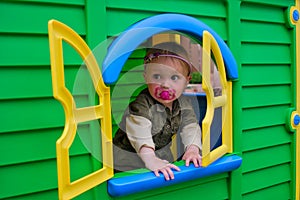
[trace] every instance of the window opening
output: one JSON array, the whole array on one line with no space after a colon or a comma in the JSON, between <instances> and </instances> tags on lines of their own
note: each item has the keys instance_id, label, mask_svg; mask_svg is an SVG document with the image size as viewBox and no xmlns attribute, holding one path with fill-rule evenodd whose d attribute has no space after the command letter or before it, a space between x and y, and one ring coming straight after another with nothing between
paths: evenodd
<instances>
[{"instance_id":1,"label":"window opening","mask_svg":"<svg viewBox=\"0 0 300 200\"><path fill-rule=\"evenodd\" d=\"M219 71L221 68L222 79L221 77L222 92L220 96L215 96L210 89L210 97L214 97L214 101L207 102L210 111L209 117L214 119L215 108L222 108L222 124L229 124L222 127L222 144L215 148L211 148L210 141L211 130L208 130L209 125L206 119L206 128L209 139L205 142L206 154L206 161L207 167L197 169L190 167L186 169L182 165L181 172L175 172L175 177L189 177L186 179L174 179L172 183L166 181L162 181L163 177L157 178L151 172L147 173L137 174L126 177L109 179L108 184L108 192L113 196L120 196L157 188L182 181L186 181L194 179L196 174L200 174L203 176L208 176L213 174L232 171L240 166L241 162L241 157L233 155L223 156L226 152L231 152L231 136L232 132L231 127L231 118L226 118L231 116L231 81L237 79L237 65L232 54L223 40L209 27L198 20L191 17L178 14L161 14L138 22L132 25L127 31L123 33L113 42L103 63L103 77L106 83L110 84L116 81L124 64L130 55L142 42L156 34L164 32L167 30L177 30L194 38L200 41L204 36L204 32L209 32L217 42L220 48L213 47L213 54ZM225 65L226 65L226 74L225 73L224 64L221 66L218 60L222 58L216 50L222 52ZM223 106L224 101L221 99L226 99L229 103L227 115L223 110ZM130 41L130 45L124 45L124 41ZM216 41L214 45L209 43L209 51L211 51L210 46L216 46ZM226 83L226 75L230 81ZM224 137L224 133L229 135ZM187 176L188 172L192 176ZM209 122L213 121L210 118ZM222 104L221 106L215 104ZM220 155L221 158L217 159Z\"/></svg>"}]
</instances>

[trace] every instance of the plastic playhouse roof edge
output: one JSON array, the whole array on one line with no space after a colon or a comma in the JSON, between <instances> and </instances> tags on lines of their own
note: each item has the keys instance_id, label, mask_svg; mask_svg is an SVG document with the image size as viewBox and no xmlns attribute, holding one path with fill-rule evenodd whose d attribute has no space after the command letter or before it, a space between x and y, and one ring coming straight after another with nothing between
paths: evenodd
<instances>
[{"instance_id":1,"label":"plastic playhouse roof edge","mask_svg":"<svg viewBox=\"0 0 300 200\"><path fill-rule=\"evenodd\" d=\"M113 41L102 64L102 70L103 78L104 82L110 84L115 82L118 78L124 64L127 60L131 53L143 42L147 39L154 35L168 30L172 30L185 33L198 39L201 39L204 30L209 31L213 35L217 42L219 46L222 53L226 70L227 76L231 81L238 78L237 64L230 50L227 45L219 35L207 25L196 19L187 15L167 13L168 14L161 14L151 17L147 18L136 23L131 26Z\"/></svg>"}]
</instances>

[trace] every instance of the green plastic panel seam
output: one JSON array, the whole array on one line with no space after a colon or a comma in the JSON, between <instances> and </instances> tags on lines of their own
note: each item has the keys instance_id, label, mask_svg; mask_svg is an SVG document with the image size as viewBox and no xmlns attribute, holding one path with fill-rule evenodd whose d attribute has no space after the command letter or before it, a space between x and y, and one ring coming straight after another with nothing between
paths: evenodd
<instances>
[{"instance_id":1,"label":"green plastic panel seam","mask_svg":"<svg viewBox=\"0 0 300 200\"><path fill-rule=\"evenodd\" d=\"M241 38L239 32L241 24L240 19L240 12L241 0L227 0L227 14L228 12L227 23L228 39L227 43L236 60L238 68L239 77L243 77L240 74L241 70L240 59L239 61L240 56L239 54L241 46ZM242 156L241 149L241 126L240 119L242 119L241 112L241 108L242 106L240 102L240 96L238 95L242 93L242 86L239 80L233 82L232 87L233 94L232 105L232 116L234 120L233 123L233 150L237 155ZM234 200L240 200L242 197L242 188L241 190L242 182L242 171L240 167L239 169L235 170L230 173L229 180L229 199Z\"/></svg>"},{"instance_id":2,"label":"green plastic panel seam","mask_svg":"<svg viewBox=\"0 0 300 200\"><path fill-rule=\"evenodd\" d=\"M90 0L86 2L86 26L87 32L86 41L91 50L92 50L97 47L100 43L106 40L107 34L106 30L107 26L106 21L106 6L105 1Z\"/></svg>"}]
</instances>

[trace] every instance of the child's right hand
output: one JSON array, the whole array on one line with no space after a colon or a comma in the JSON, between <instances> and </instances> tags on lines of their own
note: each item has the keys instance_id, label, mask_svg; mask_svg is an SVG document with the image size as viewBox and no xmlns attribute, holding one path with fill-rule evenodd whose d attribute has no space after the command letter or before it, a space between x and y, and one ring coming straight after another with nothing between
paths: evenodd
<instances>
[{"instance_id":1,"label":"child's right hand","mask_svg":"<svg viewBox=\"0 0 300 200\"><path fill-rule=\"evenodd\" d=\"M165 160L162 160L158 158L156 156L152 158L151 161L145 163L147 168L153 171L156 176L158 177L160 176L159 173L161 172L164 176L167 181L171 179L172 180L175 178L172 169L177 170L175 171L180 171L180 168L173 164L172 164Z\"/></svg>"},{"instance_id":2,"label":"child's right hand","mask_svg":"<svg viewBox=\"0 0 300 200\"><path fill-rule=\"evenodd\" d=\"M141 158L144 162L146 167L150 170L154 172L154 173L158 178L160 172L162 173L167 181L171 179L171 180L174 179L174 174L172 170L173 169L177 171L180 171L180 168L175 165L168 162L169 161L163 160L161 159L156 156L153 149L148 147L145 147L145 146L141 148L139 154Z\"/></svg>"}]
</instances>

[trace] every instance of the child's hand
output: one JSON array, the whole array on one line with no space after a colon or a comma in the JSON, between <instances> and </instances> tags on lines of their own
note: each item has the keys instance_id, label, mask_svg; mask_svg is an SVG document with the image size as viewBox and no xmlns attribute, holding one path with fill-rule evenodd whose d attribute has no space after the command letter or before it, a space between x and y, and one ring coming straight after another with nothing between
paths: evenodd
<instances>
[{"instance_id":1,"label":"child's hand","mask_svg":"<svg viewBox=\"0 0 300 200\"><path fill-rule=\"evenodd\" d=\"M146 165L146 167L151 170L152 170L157 177L161 176L159 174L160 171L164 176L166 181L175 179L172 169L177 170L175 171L180 171L180 168L177 166L173 164L167 162L167 161L159 159L160 158L155 157L155 158L151 164L150 165L152 166Z\"/></svg>"},{"instance_id":2,"label":"child's hand","mask_svg":"<svg viewBox=\"0 0 300 200\"><path fill-rule=\"evenodd\" d=\"M158 178L160 172L162 173L167 181L171 179L171 180L174 179L174 174L172 170L173 169L177 170L175 171L180 171L179 167L173 164L170 164L168 161L160 159L161 158L156 157L156 156L153 149L151 148L146 147L142 147L140 150L139 154L141 158L144 162L146 167L147 168L154 172L154 173Z\"/></svg>"},{"instance_id":3,"label":"child's hand","mask_svg":"<svg viewBox=\"0 0 300 200\"><path fill-rule=\"evenodd\" d=\"M194 145L190 145L187 149L182 159L186 161L186 166L189 166L189 163L192 162L193 162L195 167L197 167L201 166L202 160L201 162L201 157L199 153L199 149L198 147Z\"/></svg>"}]
</instances>

